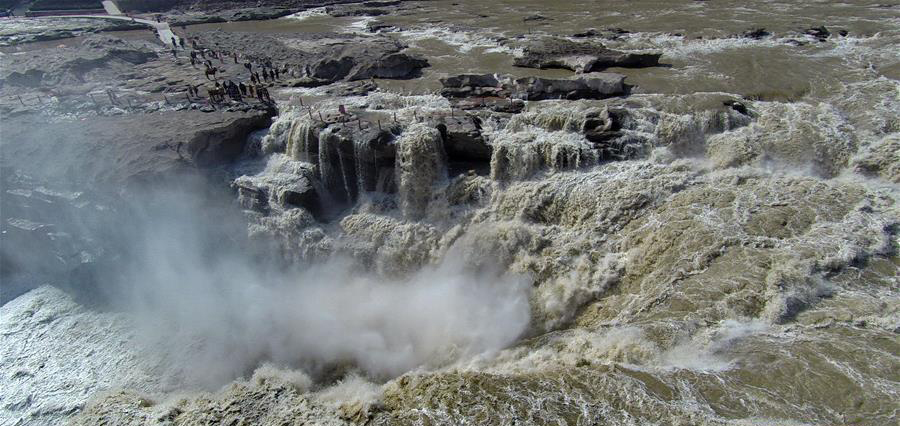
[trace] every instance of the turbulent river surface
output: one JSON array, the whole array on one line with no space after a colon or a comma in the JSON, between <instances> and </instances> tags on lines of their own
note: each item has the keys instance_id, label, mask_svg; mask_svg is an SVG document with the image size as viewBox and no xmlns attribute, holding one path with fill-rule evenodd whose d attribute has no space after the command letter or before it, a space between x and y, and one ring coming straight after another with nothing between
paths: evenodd
<instances>
[{"instance_id":1,"label":"turbulent river surface","mask_svg":"<svg viewBox=\"0 0 900 426\"><path fill-rule=\"evenodd\" d=\"M114 258L114 273L95 275L104 288L126 288L98 307L56 282L40 282L0 308L0 424L92 424L655 425L897 425L900 407L900 5L887 1L595 1L457 0L403 3L387 15L334 17L319 8L273 20L191 25L188 30L267 34L294 46L309 42L297 33L337 33L371 37L373 23L431 63L416 79L376 79L379 89L364 95L333 96L324 87L279 89L279 112L270 129L253 134L241 160L225 172L226 201L167 193L142 195L149 205L111 223L132 257ZM467 73L552 78L574 78L573 70L513 67L527 40L549 36L570 38L594 28L607 48L634 53L661 53L661 66L607 69L626 76L630 94L604 99L525 101L521 112L477 111L474 130L448 124L466 115L440 94L442 78ZM370 121L324 125L297 98L331 111L345 105ZM449 144L455 133L475 132L481 148ZM588 129L604 127L599 143ZM804 32L825 25L829 35ZM392 126L390 139L374 132Z\"/></svg>"}]
</instances>

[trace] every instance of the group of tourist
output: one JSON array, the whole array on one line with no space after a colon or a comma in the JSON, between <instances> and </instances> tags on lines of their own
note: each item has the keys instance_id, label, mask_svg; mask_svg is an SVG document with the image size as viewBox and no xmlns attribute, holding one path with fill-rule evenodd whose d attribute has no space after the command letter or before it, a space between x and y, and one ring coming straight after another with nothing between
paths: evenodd
<instances>
[{"instance_id":1,"label":"group of tourist","mask_svg":"<svg viewBox=\"0 0 900 426\"><path fill-rule=\"evenodd\" d=\"M200 46L197 39L190 39L191 47L189 54L191 66L196 69L199 65L203 65L205 78L215 85L211 88L206 88L210 101L218 103L230 100L237 102L245 102L245 98L255 98L262 103L274 103L266 85L280 80L289 73L287 65L275 66L269 58L256 62L248 60L242 64L249 75L246 82L240 80L236 83L230 79L220 84L218 75L225 70L226 58L232 59L235 64L239 64L240 55L236 52L219 51ZM201 98L200 89L206 86L186 84L188 98ZM173 37L171 41L173 48L186 50L186 38L177 39ZM217 60L221 63L217 67L213 60Z\"/></svg>"}]
</instances>

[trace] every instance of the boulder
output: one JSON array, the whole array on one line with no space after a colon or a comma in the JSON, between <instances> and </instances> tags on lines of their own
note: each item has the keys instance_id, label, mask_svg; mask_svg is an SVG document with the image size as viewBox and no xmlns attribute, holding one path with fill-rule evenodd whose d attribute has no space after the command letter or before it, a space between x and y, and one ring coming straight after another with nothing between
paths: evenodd
<instances>
[{"instance_id":1,"label":"boulder","mask_svg":"<svg viewBox=\"0 0 900 426\"><path fill-rule=\"evenodd\" d=\"M824 26L815 27L809 28L804 31L804 34L808 35L816 39L820 42L825 42L831 34L829 30Z\"/></svg>"},{"instance_id":2,"label":"boulder","mask_svg":"<svg viewBox=\"0 0 900 426\"><path fill-rule=\"evenodd\" d=\"M759 40L772 34L763 28L759 28L746 31L742 34L742 37L757 40Z\"/></svg>"},{"instance_id":3,"label":"boulder","mask_svg":"<svg viewBox=\"0 0 900 426\"><path fill-rule=\"evenodd\" d=\"M528 22L545 21L550 19L548 18L538 14L534 14L528 16L524 18L523 19L524 22Z\"/></svg>"},{"instance_id":4,"label":"boulder","mask_svg":"<svg viewBox=\"0 0 900 426\"><path fill-rule=\"evenodd\" d=\"M526 96L530 100L565 99L571 100L582 99L603 99L627 94L627 88L624 83L625 75L610 73L597 73L587 77L579 77L575 79L549 79L537 77L522 78L515 80L515 92Z\"/></svg>"},{"instance_id":5,"label":"boulder","mask_svg":"<svg viewBox=\"0 0 900 426\"><path fill-rule=\"evenodd\" d=\"M500 82L496 76L492 74L462 74L461 75L443 78L439 79L445 88L479 87L500 87Z\"/></svg>"},{"instance_id":6,"label":"boulder","mask_svg":"<svg viewBox=\"0 0 900 426\"><path fill-rule=\"evenodd\" d=\"M491 96L506 96L509 94L504 92L503 84L495 75L489 74L464 74L462 75L449 77L440 79L443 86L441 94L445 97L452 98L478 97Z\"/></svg>"},{"instance_id":7,"label":"boulder","mask_svg":"<svg viewBox=\"0 0 900 426\"><path fill-rule=\"evenodd\" d=\"M661 54L639 54L622 52L606 48L601 44L581 42L577 42L561 38L543 38L529 43L524 46L522 54L514 58L514 66L543 69L556 68L567 69L578 72L585 72L600 71L612 67L638 68L658 66Z\"/></svg>"},{"instance_id":8,"label":"boulder","mask_svg":"<svg viewBox=\"0 0 900 426\"><path fill-rule=\"evenodd\" d=\"M421 69L429 65L427 60L401 52L406 46L396 42L385 40L374 42L341 44L322 49L322 55L306 64L306 74L314 78L323 79L331 81L344 80L360 80L374 78L404 79L417 76Z\"/></svg>"},{"instance_id":9,"label":"boulder","mask_svg":"<svg viewBox=\"0 0 900 426\"><path fill-rule=\"evenodd\" d=\"M376 33L384 31L396 30L396 26L378 21L371 21L366 24L366 28L368 32L372 33Z\"/></svg>"},{"instance_id":10,"label":"boulder","mask_svg":"<svg viewBox=\"0 0 900 426\"><path fill-rule=\"evenodd\" d=\"M491 147L485 140L481 132L481 120L477 117L460 114L447 118L443 123L436 125L444 142L444 147L449 160L454 161L460 160L467 161L490 161L492 151Z\"/></svg>"}]
</instances>

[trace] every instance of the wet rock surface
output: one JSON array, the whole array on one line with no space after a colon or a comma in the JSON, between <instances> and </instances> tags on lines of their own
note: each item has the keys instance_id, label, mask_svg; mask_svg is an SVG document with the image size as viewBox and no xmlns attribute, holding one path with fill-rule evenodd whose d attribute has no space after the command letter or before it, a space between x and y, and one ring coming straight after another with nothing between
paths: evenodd
<instances>
[{"instance_id":1,"label":"wet rock surface","mask_svg":"<svg viewBox=\"0 0 900 426\"><path fill-rule=\"evenodd\" d=\"M445 78L441 80L444 87L441 92L442 95L451 98L480 98L491 97L524 99L536 101L554 99L576 100L581 99L601 99L627 95L629 88L624 82L625 76L613 73L593 73L570 79L552 79L536 77L520 78L516 79L510 76L480 75L469 74Z\"/></svg>"},{"instance_id":2,"label":"wet rock surface","mask_svg":"<svg viewBox=\"0 0 900 426\"><path fill-rule=\"evenodd\" d=\"M304 76L321 81L332 82L342 80L361 80L373 78L409 78L417 76L420 69L429 66L426 60L402 52L407 46L388 38L363 38L344 34L322 33L302 35L286 40L246 33L230 33L215 31L198 34L197 37L206 45L215 45L228 50L241 52L245 57L255 61L269 60L299 68Z\"/></svg>"},{"instance_id":3,"label":"wet rock surface","mask_svg":"<svg viewBox=\"0 0 900 426\"><path fill-rule=\"evenodd\" d=\"M612 67L639 68L659 66L659 60L662 54L627 53L606 48L601 44L589 42L577 42L559 38L548 37L525 43L522 49L522 53L514 58L514 65L520 67L546 69L551 68L559 68L586 73L605 70Z\"/></svg>"}]
</instances>

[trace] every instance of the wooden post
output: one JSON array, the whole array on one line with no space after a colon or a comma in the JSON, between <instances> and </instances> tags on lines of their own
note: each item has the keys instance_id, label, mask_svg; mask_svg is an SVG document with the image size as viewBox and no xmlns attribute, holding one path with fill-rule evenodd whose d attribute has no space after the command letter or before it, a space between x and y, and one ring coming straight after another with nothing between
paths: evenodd
<instances>
[{"instance_id":1,"label":"wooden post","mask_svg":"<svg viewBox=\"0 0 900 426\"><path fill-rule=\"evenodd\" d=\"M308 110L308 112L310 120L315 121L311 111L311 107L309 107Z\"/></svg>"},{"instance_id":2,"label":"wooden post","mask_svg":"<svg viewBox=\"0 0 900 426\"><path fill-rule=\"evenodd\" d=\"M382 128L380 120L381 119L377 120L377 124L378 124L379 131L382 131Z\"/></svg>"},{"instance_id":3,"label":"wooden post","mask_svg":"<svg viewBox=\"0 0 900 426\"><path fill-rule=\"evenodd\" d=\"M399 122L397 120L397 116L395 111L393 114L393 119L395 123Z\"/></svg>"},{"instance_id":4,"label":"wooden post","mask_svg":"<svg viewBox=\"0 0 900 426\"><path fill-rule=\"evenodd\" d=\"M358 126L359 130L362 130L361 118L358 118Z\"/></svg>"},{"instance_id":5,"label":"wooden post","mask_svg":"<svg viewBox=\"0 0 900 426\"><path fill-rule=\"evenodd\" d=\"M164 93L163 92L164 99L167 105L171 105L170 101L166 94Z\"/></svg>"},{"instance_id":6,"label":"wooden post","mask_svg":"<svg viewBox=\"0 0 900 426\"><path fill-rule=\"evenodd\" d=\"M22 105L22 106L26 106L26 105L22 99L20 95L16 95L18 99Z\"/></svg>"},{"instance_id":7,"label":"wooden post","mask_svg":"<svg viewBox=\"0 0 900 426\"><path fill-rule=\"evenodd\" d=\"M319 119L323 122L325 122L325 121L321 113L321 111L318 112Z\"/></svg>"},{"instance_id":8,"label":"wooden post","mask_svg":"<svg viewBox=\"0 0 900 426\"><path fill-rule=\"evenodd\" d=\"M38 103L42 105L43 105L43 102L41 97L38 93L37 97Z\"/></svg>"},{"instance_id":9,"label":"wooden post","mask_svg":"<svg viewBox=\"0 0 900 426\"><path fill-rule=\"evenodd\" d=\"M298 96L298 99L301 107L305 105L304 104L302 98L303 97Z\"/></svg>"}]
</instances>

